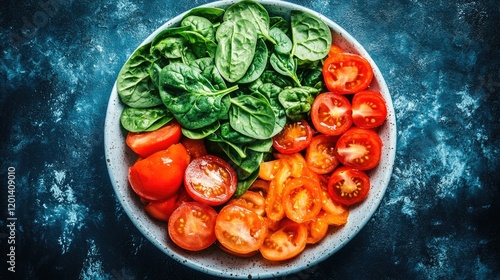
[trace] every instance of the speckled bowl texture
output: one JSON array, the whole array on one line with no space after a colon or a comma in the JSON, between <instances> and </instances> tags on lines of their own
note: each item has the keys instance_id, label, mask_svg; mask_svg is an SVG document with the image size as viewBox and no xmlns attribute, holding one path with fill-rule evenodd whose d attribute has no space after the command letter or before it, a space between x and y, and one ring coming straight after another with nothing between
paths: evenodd
<instances>
[{"instance_id":1,"label":"speckled bowl texture","mask_svg":"<svg viewBox=\"0 0 500 280\"><path fill-rule=\"evenodd\" d=\"M380 92L386 100L388 111L387 121L379 130L383 145L381 162L376 168L368 172L371 179L371 190L366 200L360 204L351 208L349 219L345 226L338 228L331 227L326 237L319 243L315 245L308 245L300 255L290 260L282 262L270 262L257 255L251 258L238 258L223 252L215 246L200 252L191 252L181 249L171 242L168 236L165 223L156 221L148 216L144 210L141 202L129 186L127 177L128 169L136 159L136 155L126 146L125 141L126 132L122 128L120 124L120 116L123 106L119 99L115 86L112 90L108 106L105 124L105 150L109 174L116 194L125 211L135 225L144 235L148 239L168 256L187 266L205 273L221 277L247 279L270 278L281 277L310 267L326 259L344 246L361 230L371 217L379 205L388 185L392 172L396 148L396 123L394 110L390 94L383 77L375 63L361 45L341 27L325 16L311 10L298 5L282 1L273 1L265 0L259 2L266 8L271 15L280 15L289 20L290 10L304 10L321 18L331 28L334 42L346 51L359 54L366 58L373 65L374 77L370 89ZM145 39L144 43L150 42L161 30L177 25L183 17L184 13L170 20ZM210 7L220 7L225 8L235 1L220 1L204 5Z\"/></svg>"}]
</instances>

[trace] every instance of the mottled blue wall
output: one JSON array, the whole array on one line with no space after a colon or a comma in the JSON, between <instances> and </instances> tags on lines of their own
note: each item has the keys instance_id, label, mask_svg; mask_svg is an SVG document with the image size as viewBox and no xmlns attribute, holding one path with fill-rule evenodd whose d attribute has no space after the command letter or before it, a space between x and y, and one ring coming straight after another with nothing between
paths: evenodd
<instances>
[{"instance_id":1,"label":"mottled blue wall","mask_svg":"<svg viewBox=\"0 0 500 280\"><path fill-rule=\"evenodd\" d=\"M500 279L498 218L500 175L499 105L500 83L500 6L497 1L395 1L301 1L294 2L323 13L353 35L368 51L383 73L392 95L397 119L398 137L396 161L388 190L378 210L368 224L346 247L323 263L286 279ZM0 7L0 120L1 166L0 221L1 263L8 261L7 178L8 167L14 167L16 179L16 277L22 279L82 279L178 279L209 278L187 268L165 256L142 236L124 213L114 194L106 169L103 140L104 120L109 95L118 71L128 56L150 33L176 14L208 1L145 1L141 0L93 1L52 0L58 7L48 5L49 1L7 1ZM14 275L2 267L0 279Z\"/></svg>"}]
</instances>

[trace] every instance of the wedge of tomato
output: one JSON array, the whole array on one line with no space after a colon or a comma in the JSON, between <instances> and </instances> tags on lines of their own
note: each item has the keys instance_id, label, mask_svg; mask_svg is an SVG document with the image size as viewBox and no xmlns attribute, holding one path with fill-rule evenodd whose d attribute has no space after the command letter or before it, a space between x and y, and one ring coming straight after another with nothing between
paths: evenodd
<instances>
[{"instance_id":1,"label":"wedge of tomato","mask_svg":"<svg viewBox=\"0 0 500 280\"><path fill-rule=\"evenodd\" d=\"M277 230L269 233L259 250L264 258L273 261L281 261L293 258L302 252L307 244L308 230L306 225L289 220L285 218L280 222Z\"/></svg>"},{"instance_id":2,"label":"wedge of tomato","mask_svg":"<svg viewBox=\"0 0 500 280\"><path fill-rule=\"evenodd\" d=\"M304 176L297 178L293 178L287 181L282 195L285 214L289 219L298 223L301 223L313 220L320 211L322 206L321 193L321 189L318 182Z\"/></svg>"},{"instance_id":3,"label":"wedge of tomato","mask_svg":"<svg viewBox=\"0 0 500 280\"><path fill-rule=\"evenodd\" d=\"M387 108L384 99L380 93L372 91L366 90L355 94L352 100L352 107L353 121L356 127L368 129L375 128L383 124L387 116Z\"/></svg>"},{"instance_id":4,"label":"wedge of tomato","mask_svg":"<svg viewBox=\"0 0 500 280\"><path fill-rule=\"evenodd\" d=\"M178 143L182 135L181 132L181 126L175 121L171 121L162 127L157 130L149 132L142 132L138 133L130 132L127 135L126 139L126 143L131 149L133 151L141 157L144 158L149 156L158 151L166 149L173 144Z\"/></svg>"},{"instance_id":5,"label":"wedge of tomato","mask_svg":"<svg viewBox=\"0 0 500 280\"><path fill-rule=\"evenodd\" d=\"M331 175L328 186L328 193L333 201L340 204L348 206L361 202L366 198L370 189L370 181L368 175L362 171L347 167L339 168Z\"/></svg>"},{"instance_id":6,"label":"wedge of tomato","mask_svg":"<svg viewBox=\"0 0 500 280\"><path fill-rule=\"evenodd\" d=\"M186 168L184 176L184 185L189 195L195 200L199 202L214 206L220 205L228 201L235 194L237 183L237 176L233 168L223 159L212 155L205 155L192 160Z\"/></svg>"},{"instance_id":7,"label":"wedge of tomato","mask_svg":"<svg viewBox=\"0 0 500 280\"><path fill-rule=\"evenodd\" d=\"M329 91L341 94L349 94L361 91L367 88L370 84L373 78L373 70L368 60L359 55L345 52L335 53L329 56L324 62L322 71L325 82L325 84Z\"/></svg>"},{"instance_id":8,"label":"wedge of tomato","mask_svg":"<svg viewBox=\"0 0 500 280\"><path fill-rule=\"evenodd\" d=\"M288 154L295 153L301 151L307 147L312 139L313 134L314 132L309 124L304 120L299 121L287 123L280 133L273 137L273 147L279 152L284 154Z\"/></svg>"},{"instance_id":9,"label":"wedge of tomato","mask_svg":"<svg viewBox=\"0 0 500 280\"><path fill-rule=\"evenodd\" d=\"M267 224L264 218L251 209L234 204L228 204L222 208L217 217L215 227L215 233L218 241L227 249L238 254L248 254L258 250L263 243L267 235Z\"/></svg>"},{"instance_id":10,"label":"wedge of tomato","mask_svg":"<svg viewBox=\"0 0 500 280\"><path fill-rule=\"evenodd\" d=\"M358 127L352 127L339 138L336 145L335 152L336 156L343 165L361 170L368 170L373 168L379 164L382 150L382 141L377 133L373 130L357 128Z\"/></svg>"},{"instance_id":11,"label":"wedge of tomato","mask_svg":"<svg viewBox=\"0 0 500 280\"><path fill-rule=\"evenodd\" d=\"M178 198L178 194L174 194L169 198L165 200L161 201L152 201L147 203L144 207L147 213L153 217L154 218L161 221L168 222L168 220L173 212L177 207L176 203Z\"/></svg>"},{"instance_id":12,"label":"wedge of tomato","mask_svg":"<svg viewBox=\"0 0 500 280\"><path fill-rule=\"evenodd\" d=\"M260 193L249 190L247 190L244 194L236 198L231 199L228 203L228 204L232 204L241 206L249 209L252 210L258 214L258 215L263 216L265 213L265 199Z\"/></svg>"},{"instance_id":13,"label":"wedge of tomato","mask_svg":"<svg viewBox=\"0 0 500 280\"><path fill-rule=\"evenodd\" d=\"M343 133L352 126L352 109L351 104L347 98L340 94L331 92L327 92L318 95L314 101L310 112L313 125L318 132L329 135L339 135Z\"/></svg>"},{"instance_id":14,"label":"wedge of tomato","mask_svg":"<svg viewBox=\"0 0 500 280\"><path fill-rule=\"evenodd\" d=\"M319 134L314 136L309 146L307 147L306 152L305 160L307 165L310 169L318 174L326 174L331 172L339 165L339 161L335 155L335 147L339 136L331 136L323 134Z\"/></svg>"},{"instance_id":15,"label":"wedge of tomato","mask_svg":"<svg viewBox=\"0 0 500 280\"><path fill-rule=\"evenodd\" d=\"M168 233L172 241L181 248L192 251L197 251L202 250L210 246L216 241L215 228L217 213L212 207L198 202L184 202L171 215L168 222Z\"/></svg>"},{"instance_id":16,"label":"wedge of tomato","mask_svg":"<svg viewBox=\"0 0 500 280\"><path fill-rule=\"evenodd\" d=\"M208 155L205 144L203 139L191 139L183 136L179 142L183 144L190 155L192 160L193 159L201 156Z\"/></svg>"},{"instance_id":17,"label":"wedge of tomato","mask_svg":"<svg viewBox=\"0 0 500 280\"><path fill-rule=\"evenodd\" d=\"M190 161L190 157L183 145L179 143L171 145L168 149L157 152L145 158L138 160L134 165L130 167L128 176L130 184L135 193L146 200L151 201L161 201L169 198L177 192L181 186L183 181L185 171Z\"/></svg>"}]
</instances>

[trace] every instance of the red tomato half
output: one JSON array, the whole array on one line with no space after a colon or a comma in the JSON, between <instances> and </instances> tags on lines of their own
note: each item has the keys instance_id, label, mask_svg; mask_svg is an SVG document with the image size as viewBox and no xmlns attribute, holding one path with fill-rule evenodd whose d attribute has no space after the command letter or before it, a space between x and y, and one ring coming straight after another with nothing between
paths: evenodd
<instances>
[{"instance_id":1,"label":"red tomato half","mask_svg":"<svg viewBox=\"0 0 500 280\"><path fill-rule=\"evenodd\" d=\"M183 144L190 155L192 160L193 159L202 156L203 156L208 154L206 149L205 144L203 139L192 139L185 137L184 137L179 141Z\"/></svg>"},{"instance_id":2,"label":"red tomato half","mask_svg":"<svg viewBox=\"0 0 500 280\"><path fill-rule=\"evenodd\" d=\"M289 259L295 257L303 251L307 243L308 231L306 224L297 223L287 219L283 219L280 223L279 227L276 231L269 233L259 250L264 258L273 261L280 261Z\"/></svg>"},{"instance_id":3,"label":"red tomato half","mask_svg":"<svg viewBox=\"0 0 500 280\"><path fill-rule=\"evenodd\" d=\"M273 147L279 152L285 154L290 154L298 152L306 148L309 144L312 139L312 136L314 132L310 126L305 120L295 122L287 123L282 131L273 137Z\"/></svg>"},{"instance_id":4,"label":"red tomato half","mask_svg":"<svg viewBox=\"0 0 500 280\"><path fill-rule=\"evenodd\" d=\"M379 136L375 131L371 130L352 127L340 137L337 142L335 151L336 156L343 165L361 170L368 170L377 166L380 161L381 156L382 142Z\"/></svg>"},{"instance_id":5,"label":"red tomato half","mask_svg":"<svg viewBox=\"0 0 500 280\"><path fill-rule=\"evenodd\" d=\"M384 99L380 93L366 90L355 94L352 100L352 106L353 122L357 127L362 128L369 129L377 127L383 124L386 118L387 114L387 108Z\"/></svg>"},{"instance_id":6,"label":"red tomato half","mask_svg":"<svg viewBox=\"0 0 500 280\"><path fill-rule=\"evenodd\" d=\"M137 133L129 132L126 138L126 144L138 155L143 158L147 157L152 154L161 150L167 149L172 144L178 143L181 137L181 126L175 121L171 121L164 126L159 129L155 131Z\"/></svg>"},{"instance_id":7,"label":"red tomato half","mask_svg":"<svg viewBox=\"0 0 500 280\"><path fill-rule=\"evenodd\" d=\"M176 193L182 184L185 170L189 163L190 157L186 150L182 144L172 144L167 150L163 150L155 153L146 158L138 160L133 166L129 168L129 181L132 188L139 196L149 201L157 201L167 199Z\"/></svg>"},{"instance_id":8,"label":"red tomato half","mask_svg":"<svg viewBox=\"0 0 500 280\"><path fill-rule=\"evenodd\" d=\"M238 254L247 254L258 250L262 245L267 234L267 224L264 218L251 209L234 204L229 204L222 208L217 217L215 228L215 233L218 241L227 249Z\"/></svg>"},{"instance_id":9,"label":"red tomato half","mask_svg":"<svg viewBox=\"0 0 500 280\"><path fill-rule=\"evenodd\" d=\"M176 204L178 196L176 193L169 198L165 200L161 201L152 201L148 203L144 206L146 212L154 218L161 221L168 222L169 217L170 217L173 212L177 207L177 204Z\"/></svg>"},{"instance_id":10,"label":"red tomato half","mask_svg":"<svg viewBox=\"0 0 500 280\"><path fill-rule=\"evenodd\" d=\"M197 251L202 250L210 246L216 241L215 230L215 225L217 216L217 212L210 206L196 202L185 202L178 207L172 214L168 222L168 233L172 241L181 248L192 251Z\"/></svg>"},{"instance_id":11,"label":"red tomato half","mask_svg":"<svg viewBox=\"0 0 500 280\"><path fill-rule=\"evenodd\" d=\"M332 172L339 164L339 160L335 156L335 147L338 137L336 136L330 136L323 134L315 135L307 149L305 158L307 165L310 169L318 174L326 174Z\"/></svg>"},{"instance_id":12,"label":"red tomato half","mask_svg":"<svg viewBox=\"0 0 500 280\"><path fill-rule=\"evenodd\" d=\"M342 52L330 55L324 62L322 71L326 86L328 90L335 93L344 94L356 93L365 89L369 86L373 78L373 70L369 62L360 55Z\"/></svg>"},{"instance_id":13,"label":"red tomato half","mask_svg":"<svg viewBox=\"0 0 500 280\"><path fill-rule=\"evenodd\" d=\"M352 109L349 100L344 96L336 93L326 92L318 95L314 101L310 111L312 123L317 131L328 135L339 135L343 133L352 126Z\"/></svg>"},{"instance_id":14,"label":"red tomato half","mask_svg":"<svg viewBox=\"0 0 500 280\"><path fill-rule=\"evenodd\" d=\"M347 206L355 204L365 199L370 189L370 181L368 176L362 171L347 167L341 167L335 171L330 178L328 186L328 193L333 201Z\"/></svg>"},{"instance_id":15,"label":"red tomato half","mask_svg":"<svg viewBox=\"0 0 500 280\"><path fill-rule=\"evenodd\" d=\"M237 176L233 168L225 161L217 156L207 155L193 159L186 169L184 177L184 183L187 191L192 198L199 202L214 206L223 204L229 200L235 193L237 184Z\"/></svg>"}]
</instances>

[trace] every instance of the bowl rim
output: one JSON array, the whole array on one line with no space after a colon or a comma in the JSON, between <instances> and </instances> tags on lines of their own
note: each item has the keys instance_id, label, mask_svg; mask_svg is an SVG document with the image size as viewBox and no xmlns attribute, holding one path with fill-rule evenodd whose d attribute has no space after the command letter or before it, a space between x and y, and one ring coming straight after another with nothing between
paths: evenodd
<instances>
[{"instance_id":1,"label":"bowl rim","mask_svg":"<svg viewBox=\"0 0 500 280\"><path fill-rule=\"evenodd\" d=\"M203 265L194 257L187 258L177 251L171 248L159 239L151 229L146 227L145 223L159 224L154 221L142 221L144 212L138 216L136 202L133 198L127 197L128 181L124 182L123 174L117 174L116 169L120 162L116 155L122 153L126 155L120 155L122 166L128 152L124 144L123 130L119 127L119 120L117 121L117 110L121 110L123 106L120 102L117 94L115 81L108 103L104 131L104 143L107 168L113 188L121 206L136 228L152 243L159 249L178 262L198 271L214 276L238 279L248 279L251 275L252 279L279 277L297 272L306 269L323 261L337 252L356 236L368 222L378 208L389 184L392 173L395 158L397 137L396 132L396 122L393 104L387 85L378 67L363 46L352 36L339 25L322 14L306 7L296 4L279 0L254 0L267 8L274 6L289 10L302 10L317 16L329 26L333 33L339 35L348 43L352 44L352 51L361 55L369 61L372 66L379 89L386 101L388 112L385 128L388 134L388 142L384 147L384 157L389 164L384 167L377 195L369 206L361 207L355 207L354 211L366 208L355 225L348 223L349 233L332 249L326 250L313 260L306 261L301 258L293 261L284 269L282 265L266 264L266 269L254 272L244 272L240 269L224 269L220 267ZM160 32L165 29L176 25L192 8L167 21L147 37L137 48L151 41ZM235 0L220 0L195 7L224 7L239 1ZM118 133L122 139L123 144L114 141ZM264 259L261 263L266 263Z\"/></svg>"}]
</instances>

